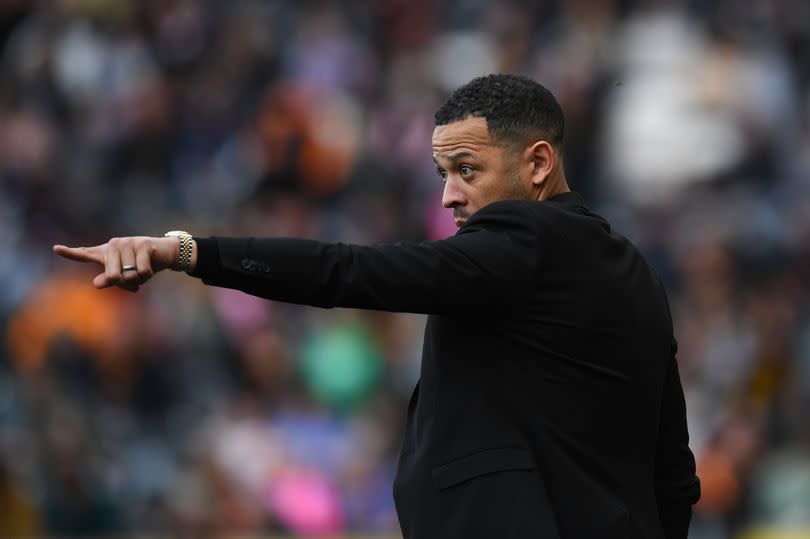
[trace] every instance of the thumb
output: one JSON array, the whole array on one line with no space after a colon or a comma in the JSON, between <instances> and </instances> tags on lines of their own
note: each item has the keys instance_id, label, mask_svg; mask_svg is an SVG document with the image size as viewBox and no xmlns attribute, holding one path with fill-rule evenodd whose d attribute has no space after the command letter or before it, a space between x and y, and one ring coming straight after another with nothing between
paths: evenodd
<instances>
[{"instance_id":1,"label":"thumb","mask_svg":"<svg viewBox=\"0 0 810 539\"><path fill-rule=\"evenodd\" d=\"M93 280L93 284L97 289L101 289L106 288L112 286L112 283L109 282L109 278L104 271L96 276Z\"/></svg>"}]
</instances>

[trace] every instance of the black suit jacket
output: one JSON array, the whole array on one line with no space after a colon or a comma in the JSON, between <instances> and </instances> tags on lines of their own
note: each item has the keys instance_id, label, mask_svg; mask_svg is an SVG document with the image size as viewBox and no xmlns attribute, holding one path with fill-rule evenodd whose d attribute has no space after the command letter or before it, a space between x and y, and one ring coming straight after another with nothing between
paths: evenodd
<instances>
[{"instance_id":1,"label":"black suit jacket","mask_svg":"<svg viewBox=\"0 0 810 539\"><path fill-rule=\"evenodd\" d=\"M403 534L408 539L533 538L589 539L686 538L692 505L699 498L699 483L688 441L683 393L678 374L671 318L664 287L634 247L572 192L543 201L503 201L490 204L473 215L454 237L439 241L360 246L295 239L199 238L197 274L208 284L234 288L267 298L322 307L345 307L428 313L420 378L409 404L406 432L393 491Z\"/></svg>"}]
</instances>

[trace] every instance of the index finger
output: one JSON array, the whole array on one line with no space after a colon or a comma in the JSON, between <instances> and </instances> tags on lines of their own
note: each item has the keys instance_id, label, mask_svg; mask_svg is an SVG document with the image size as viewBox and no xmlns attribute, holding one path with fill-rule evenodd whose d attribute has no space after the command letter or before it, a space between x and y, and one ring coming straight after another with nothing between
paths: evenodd
<instances>
[{"instance_id":1,"label":"index finger","mask_svg":"<svg viewBox=\"0 0 810 539\"><path fill-rule=\"evenodd\" d=\"M53 252L65 258L80 262L93 262L104 265L104 254L101 246L85 247L69 247L62 245L53 245Z\"/></svg>"}]
</instances>

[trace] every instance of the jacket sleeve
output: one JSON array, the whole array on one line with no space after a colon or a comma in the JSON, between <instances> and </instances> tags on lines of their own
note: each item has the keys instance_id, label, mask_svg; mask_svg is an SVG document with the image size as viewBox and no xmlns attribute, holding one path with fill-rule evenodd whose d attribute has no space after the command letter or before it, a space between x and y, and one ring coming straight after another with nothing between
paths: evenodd
<instances>
[{"instance_id":1,"label":"jacket sleeve","mask_svg":"<svg viewBox=\"0 0 810 539\"><path fill-rule=\"evenodd\" d=\"M198 259L193 275L201 278L206 284L238 289L253 295L275 300L328 308L343 307L436 314L509 309L525 301L536 273L540 254L537 221L526 202L500 201L489 205L475 213L456 235L441 241L409 242L364 246L286 238L223 238L197 239Z\"/></svg>"},{"instance_id":2,"label":"jacket sleeve","mask_svg":"<svg viewBox=\"0 0 810 539\"><path fill-rule=\"evenodd\" d=\"M656 459L656 494L660 518L667 539L686 539L692 514L692 505L696 503L700 497L700 483L696 473L695 459L688 445L689 439L687 430L685 401L675 356L677 351L677 343L673 338L672 355L667 370L663 393Z\"/></svg>"}]
</instances>

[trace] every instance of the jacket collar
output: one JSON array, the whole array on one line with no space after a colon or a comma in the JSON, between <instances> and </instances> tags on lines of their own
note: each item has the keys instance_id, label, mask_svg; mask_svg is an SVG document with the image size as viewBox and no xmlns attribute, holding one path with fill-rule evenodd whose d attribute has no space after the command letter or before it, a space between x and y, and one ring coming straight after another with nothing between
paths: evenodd
<instances>
[{"instance_id":1,"label":"jacket collar","mask_svg":"<svg viewBox=\"0 0 810 539\"><path fill-rule=\"evenodd\" d=\"M570 208L581 207L589 210L589 208L581 195L573 190L568 192L561 193L547 199L546 202L556 203L562 206Z\"/></svg>"}]
</instances>

